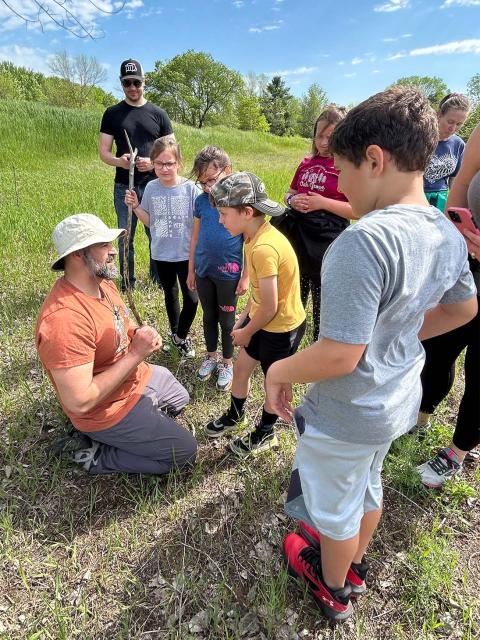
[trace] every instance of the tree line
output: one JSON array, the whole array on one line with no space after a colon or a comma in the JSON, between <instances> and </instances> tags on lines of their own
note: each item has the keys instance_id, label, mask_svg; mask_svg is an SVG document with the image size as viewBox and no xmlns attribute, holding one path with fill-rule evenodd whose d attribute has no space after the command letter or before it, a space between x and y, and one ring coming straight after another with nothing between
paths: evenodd
<instances>
[{"instance_id":1,"label":"tree line","mask_svg":"<svg viewBox=\"0 0 480 640\"><path fill-rule=\"evenodd\" d=\"M165 109L173 120L197 128L222 124L237 129L267 132L280 136L299 135L308 138L312 136L315 120L329 102L328 96L319 84L313 83L302 97L294 97L282 76L269 77L251 72L244 76L213 58L210 54L189 50L168 60L155 62L154 69L146 74L146 98ZM63 52L54 55L48 63L53 75L48 77L8 62L0 62L0 99L20 99L44 101L57 106L76 107L106 107L118 101L98 86L106 79L105 69L96 59L83 55L72 57ZM434 108L449 91L447 84L439 77L413 75L399 79L393 84L414 85L424 92ZM466 140L480 119L480 73L476 73L468 82L466 92L472 102L472 110L460 133Z\"/></svg>"}]
</instances>

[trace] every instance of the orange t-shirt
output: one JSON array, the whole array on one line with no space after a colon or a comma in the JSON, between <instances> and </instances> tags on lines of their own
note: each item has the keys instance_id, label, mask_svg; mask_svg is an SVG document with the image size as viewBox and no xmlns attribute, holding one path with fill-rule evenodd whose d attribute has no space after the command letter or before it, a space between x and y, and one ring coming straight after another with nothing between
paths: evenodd
<instances>
[{"instance_id":1,"label":"orange t-shirt","mask_svg":"<svg viewBox=\"0 0 480 640\"><path fill-rule=\"evenodd\" d=\"M107 281L102 282L101 288L107 294L99 299L84 293L62 277L55 284L42 305L36 325L36 345L39 356L55 387L50 370L74 367L93 362L93 375L100 373L110 367L127 353L134 327L130 320L128 311L114 284ZM82 415L75 414L62 407L75 427L81 431L90 432L103 430L116 424L127 415L139 400L151 373L151 367L142 361L137 367L112 394L87 413Z\"/></svg>"}]
</instances>

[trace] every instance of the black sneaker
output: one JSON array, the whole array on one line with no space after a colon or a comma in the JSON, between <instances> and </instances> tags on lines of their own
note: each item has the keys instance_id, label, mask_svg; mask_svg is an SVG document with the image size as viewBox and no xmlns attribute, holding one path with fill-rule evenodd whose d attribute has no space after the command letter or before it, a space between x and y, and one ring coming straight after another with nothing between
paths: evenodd
<instances>
[{"instance_id":1,"label":"black sneaker","mask_svg":"<svg viewBox=\"0 0 480 640\"><path fill-rule=\"evenodd\" d=\"M92 445L92 439L84 433L78 431L74 428L71 428L66 435L60 438L53 443L51 450L54 456L59 458L71 460L74 453L80 450L90 448Z\"/></svg>"},{"instance_id":2,"label":"black sneaker","mask_svg":"<svg viewBox=\"0 0 480 640\"><path fill-rule=\"evenodd\" d=\"M255 456L265 451L272 449L278 449L279 445L277 438L274 431L265 433L256 428L250 433L233 441L230 445L230 450L239 457L246 457L250 455Z\"/></svg>"},{"instance_id":3,"label":"black sneaker","mask_svg":"<svg viewBox=\"0 0 480 640\"><path fill-rule=\"evenodd\" d=\"M225 412L219 419L211 421L205 426L205 434L211 438L216 438L235 430L243 423L244 415L240 416L236 419L231 418L229 412Z\"/></svg>"},{"instance_id":4,"label":"black sneaker","mask_svg":"<svg viewBox=\"0 0 480 640\"><path fill-rule=\"evenodd\" d=\"M195 357L195 350L189 338L188 337L184 339L177 342L176 336L172 335L171 340L173 345L178 351L182 357L193 358Z\"/></svg>"},{"instance_id":5,"label":"black sneaker","mask_svg":"<svg viewBox=\"0 0 480 640\"><path fill-rule=\"evenodd\" d=\"M88 472L91 467L96 465L101 451L101 443L94 441L85 434L73 429L72 429L67 436L61 438L54 443L52 447L52 452L55 456L80 465Z\"/></svg>"}]
</instances>

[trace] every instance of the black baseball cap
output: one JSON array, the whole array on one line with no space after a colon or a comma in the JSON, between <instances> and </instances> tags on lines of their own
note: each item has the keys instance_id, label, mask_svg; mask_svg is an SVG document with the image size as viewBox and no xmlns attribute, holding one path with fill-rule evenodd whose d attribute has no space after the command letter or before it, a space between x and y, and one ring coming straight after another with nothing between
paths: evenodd
<instances>
[{"instance_id":1,"label":"black baseball cap","mask_svg":"<svg viewBox=\"0 0 480 640\"><path fill-rule=\"evenodd\" d=\"M121 63L120 70L120 78L121 80L128 77L143 80L144 76L143 69L141 65L137 60L131 59L127 59Z\"/></svg>"}]
</instances>

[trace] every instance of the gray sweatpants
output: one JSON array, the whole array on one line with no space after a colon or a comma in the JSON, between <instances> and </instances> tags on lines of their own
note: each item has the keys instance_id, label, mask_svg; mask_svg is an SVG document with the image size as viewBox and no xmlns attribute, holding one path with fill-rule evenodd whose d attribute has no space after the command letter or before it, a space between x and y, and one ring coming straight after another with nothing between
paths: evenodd
<instances>
[{"instance_id":1,"label":"gray sweatpants","mask_svg":"<svg viewBox=\"0 0 480 640\"><path fill-rule=\"evenodd\" d=\"M89 468L90 474L136 473L160 475L168 473L172 468L180 468L196 458L197 444L194 436L159 409L167 405L175 411L180 411L189 401L189 394L168 369L158 366L153 366L152 374L140 399L127 416L114 426L101 431L87 433L91 439L102 443L96 463Z\"/></svg>"}]
</instances>

